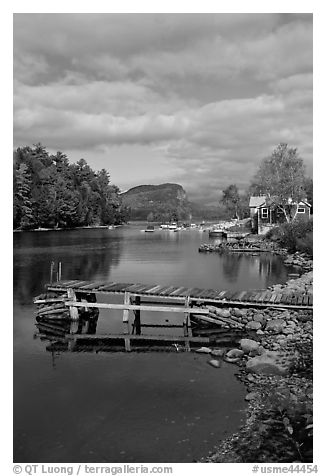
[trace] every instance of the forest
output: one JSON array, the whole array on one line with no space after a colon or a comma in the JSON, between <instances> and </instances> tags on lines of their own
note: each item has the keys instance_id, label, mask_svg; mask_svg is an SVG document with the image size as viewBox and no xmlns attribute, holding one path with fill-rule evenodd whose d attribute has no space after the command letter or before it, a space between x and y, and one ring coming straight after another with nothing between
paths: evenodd
<instances>
[{"instance_id":1,"label":"forest","mask_svg":"<svg viewBox=\"0 0 326 476\"><path fill-rule=\"evenodd\" d=\"M33 146L19 147L14 152L13 189L13 225L15 230L25 230L41 228L50 228L54 229L119 224L125 222L128 218L126 208L122 206L119 188L110 182L110 174L104 169L95 172L82 157L78 162L70 164L67 156L63 152L58 152L54 155L50 154L42 144L38 143Z\"/></svg>"}]
</instances>

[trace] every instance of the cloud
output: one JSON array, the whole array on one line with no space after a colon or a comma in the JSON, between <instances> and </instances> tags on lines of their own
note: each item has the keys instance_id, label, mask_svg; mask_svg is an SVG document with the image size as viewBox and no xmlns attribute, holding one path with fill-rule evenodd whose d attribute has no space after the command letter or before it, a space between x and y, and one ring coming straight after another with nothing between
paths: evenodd
<instances>
[{"instance_id":1,"label":"cloud","mask_svg":"<svg viewBox=\"0 0 326 476\"><path fill-rule=\"evenodd\" d=\"M311 170L312 152L312 15L252 14L165 14L120 14L116 15L80 14L14 14L14 125L15 147L40 141L53 150L103 151L115 146L140 145L162 156L166 162L166 175L162 180L180 181L197 196L196 189L202 189L211 197L228 182L245 186L260 160L282 140L298 148ZM135 174L135 185L142 179L140 172ZM153 158L153 178L157 174Z\"/></svg>"}]
</instances>

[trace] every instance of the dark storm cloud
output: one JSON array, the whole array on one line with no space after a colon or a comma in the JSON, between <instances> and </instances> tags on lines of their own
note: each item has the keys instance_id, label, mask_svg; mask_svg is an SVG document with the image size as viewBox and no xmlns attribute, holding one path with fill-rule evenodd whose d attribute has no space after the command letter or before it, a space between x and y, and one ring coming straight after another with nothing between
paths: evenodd
<instances>
[{"instance_id":1,"label":"dark storm cloud","mask_svg":"<svg viewBox=\"0 0 326 476\"><path fill-rule=\"evenodd\" d=\"M207 191L230 181L241 185L247 182L260 159L266 155L281 141L297 147L309 165L312 158L312 16L288 14L193 14L16 14L14 18L15 142L16 146L40 141L56 150L100 150L114 145L139 144L160 152L166 159L168 175L180 179L195 193L196 185L204 186Z\"/></svg>"}]
</instances>

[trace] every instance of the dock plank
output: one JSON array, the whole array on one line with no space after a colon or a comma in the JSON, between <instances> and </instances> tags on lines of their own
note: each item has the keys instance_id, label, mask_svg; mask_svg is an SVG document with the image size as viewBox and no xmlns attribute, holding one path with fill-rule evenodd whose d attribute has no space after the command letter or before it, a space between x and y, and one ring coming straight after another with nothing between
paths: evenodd
<instances>
[{"instance_id":1,"label":"dock plank","mask_svg":"<svg viewBox=\"0 0 326 476\"><path fill-rule=\"evenodd\" d=\"M281 301L282 297L282 293L277 293L275 301L275 304L279 304Z\"/></svg>"},{"instance_id":2,"label":"dock plank","mask_svg":"<svg viewBox=\"0 0 326 476\"><path fill-rule=\"evenodd\" d=\"M104 285L109 283L107 281L103 281L99 282L100 281L96 281L94 282L89 282L86 284L80 287L80 289L85 290L89 290L96 289Z\"/></svg>"},{"instance_id":3,"label":"dock plank","mask_svg":"<svg viewBox=\"0 0 326 476\"><path fill-rule=\"evenodd\" d=\"M304 294L303 296L302 303L304 305L308 305L309 301L308 300L309 297L308 294Z\"/></svg>"},{"instance_id":4,"label":"dock plank","mask_svg":"<svg viewBox=\"0 0 326 476\"><path fill-rule=\"evenodd\" d=\"M172 292L177 290L179 288L175 286L169 286L166 290L160 293L160 296L169 296Z\"/></svg>"}]
</instances>

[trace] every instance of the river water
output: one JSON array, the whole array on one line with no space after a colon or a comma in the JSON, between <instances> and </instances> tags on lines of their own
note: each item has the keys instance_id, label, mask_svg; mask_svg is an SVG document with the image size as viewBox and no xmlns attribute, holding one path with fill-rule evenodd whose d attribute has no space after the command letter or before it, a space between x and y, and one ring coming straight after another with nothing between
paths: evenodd
<instances>
[{"instance_id":1,"label":"river water","mask_svg":"<svg viewBox=\"0 0 326 476\"><path fill-rule=\"evenodd\" d=\"M191 230L175 232L157 230L153 233L142 233L140 224L109 230L104 228L46 232L14 233L14 462L191 462L205 456L219 440L237 430L244 416L245 405L244 400L245 390L234 375L236 368L225 362L219 370L209 366L205 355L173 351L169 352L70 352L49 346L49 342L36 337L33 297L43 292L43 285L49 281L51 261L62 262L64 279L176 285L203 288L242 290L264 288L272 284L286 282L287 271L280 257L265 253L261 255L209 254L197 253L200 243L208 241L207 233ZM121 331L121 311L101 312L97 326L97 332ZM167 315L163 319L175 322L176 317Z\"/></svg>"}]
</instances>

